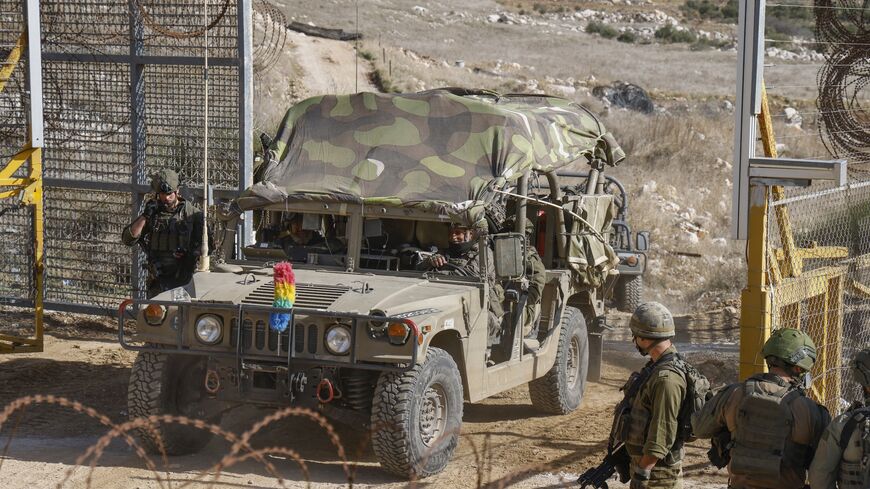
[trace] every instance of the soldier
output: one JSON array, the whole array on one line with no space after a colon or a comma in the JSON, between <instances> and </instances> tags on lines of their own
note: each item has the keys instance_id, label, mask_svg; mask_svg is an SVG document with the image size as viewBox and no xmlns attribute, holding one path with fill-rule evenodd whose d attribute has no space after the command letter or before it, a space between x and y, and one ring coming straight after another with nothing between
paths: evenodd
<instances>
[{"instance_id":1,"label":"soldier","mask_svg":"<svg viewBox=\"0 0 870 489\"><path fill-rule=\"evenodd\" d=\"M489 312L489 336L492 341L498 336L504 311L502 305L504 298L504 290L497 280L491 254L486 261L487 268L484 274L480 267L478 237L478 233L472 228L452 223L449 229L448 242L448 248L446 256L438 253L428 256L416 267L420 270L442 270L448 274L470 277L480 277L486 279L490 289L488 308Z\"/></svg>"},{"instance_id":2,"label":"soldier","mask_svg":"<svg viewBox=\"0 0 870 489\"><path fill-rule=\"evenodd\" d=\"M164 291L190 283L196 265L196 261L201 252L203 214L197 207L183 199L178 193L179 179L177 173L171 170L161 170L152 177L151 186L157 197L147 201L142 214L123 230L122 240L128 247L138 243L146 254L149 275L147 283L147 297L151 298ZM214 249L210 242L209 250Z\"/></svg>"},{"instance_id":3,"label":"soldier","mask_svg":"<svg viewBox=\"0 0 870 489\"><path fill-rule=\"evenodd\" d=\"M864 399L863 405L858 403L850 410L836 418L827 428L821 438L809 471L809 479L812 489L870 489L870 347L856 354L851 363L852 373L863 389Z\"/></svg>"},{"instance_id":4,"label":"soldier","mask_svg":"<svg viewBox=\"0 0 870 489\"><path fill-rule=\"evenodd\" d=\"M630 321L634 346L642 356L650 356L650 360L642 372L632 376L624 389L627 395L634 395L633 399L625 399L623 404L629 407L626 419L618 420L615 435L619 441L623 441L630 459L630 489L653 488L681 488L683 441L679 439L679 423L678 416L687 394L687 383L685 374L679 366L680 359L671 341L675 333L673 317L666 307L656 302L647 302L637 307ZM641 384L633 387L629 385L636 382Z\"/></svg>"},{"instance_id":5,"label":"soldier","mask_svg":"<svg viewBox=\"0 0 870 489\"><path fill-rule=\"evenodd\" d=\"M822 433L830 418L825 408L805 396L804 377L811 370L816 358L816 348L810 337L798 329L783 328L774 331L761 350L769 369L769 373L756 374L743 382L728 386L715 395L691 420L695 435L700 438L712 438L730 434L730 453L723 458L728 459L729 488L738 489L774 488L779 489L804 489L806 473Z\"/></svg>"}]
</instances>

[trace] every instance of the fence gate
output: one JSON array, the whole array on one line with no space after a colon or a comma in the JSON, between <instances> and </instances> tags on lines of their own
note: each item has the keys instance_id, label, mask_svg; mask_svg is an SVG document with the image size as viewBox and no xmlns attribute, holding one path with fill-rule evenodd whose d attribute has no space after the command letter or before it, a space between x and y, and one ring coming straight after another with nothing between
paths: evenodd
<instances>
[{"instance_id":1,"label":"fence gate","mask_svg":"<svg viewBox=\"0 0 870 489\"><path fill-rule=\"evenodd\" d=\"M43 139L42 98L40 67L40 35L38 17L38 1L32 0L13 4L0 4L0 353L42 351L43 342L43 205L41 163Z\"/></svg>"},{"instance_id":2,"label":"fence gate","mask_svg":"<svg viewBox=\"0 0 870 489\"><path fill-rule=\"evenodd\" d=\"M253 151L251 114L252 88L251 0L129 0L125 2L95 2L87 0L42 0L37 10L42 31L42 80L44 91L45 302L48 309L105 314L115 309L121 298L144 295L143 256L120 243L121 231L139 212L148 188L149 175L166 167L180 172L183 194L202 206L202 184L206 58L208 67L208 144L210 192L217 198L234 196L250 184ZM33 240L27 224L34 219L29 210L14 210L0 218L4 259L11 257L11 265L1 261L0 296L6 305L30 305L35 285L25 280L34 254L27 248ZM11 80L17 82L10 98L0 92L0 145L7 160L10 148L22 148L21 137L27 133L26 119L15 111L21 107L8 101L27 94L18 69ZM5 58L4 48L23 31L22 0L0 0L0 58ZM251 234L244 228L241 237Z\"/></svg>"}]
</instances>

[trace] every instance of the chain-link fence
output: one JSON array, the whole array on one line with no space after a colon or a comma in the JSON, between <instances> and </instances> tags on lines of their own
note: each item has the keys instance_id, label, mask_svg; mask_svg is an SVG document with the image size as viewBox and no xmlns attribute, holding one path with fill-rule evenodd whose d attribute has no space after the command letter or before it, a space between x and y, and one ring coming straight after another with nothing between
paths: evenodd
<instances>
[{"instance_id":1,"label":"chain-link fence","mask_svg":"<svg viewBox=\"0 0 870 489\"><path fill-rule=\"evenodd\" d=\"M848 373L848 361L857 350L870 346L870 175L867 164L870 159L866 109L870 96L865 89L869 80L866 65L870 55L865 18L870 20L870 6L853 1L798 0L786 2L767 2L764 68L776 145L774 155L807 159L846 158L850 167L848 184L842 187L816 182L810 187L788 187L772 190L768 204L767 233L768 278L772 307L772 329L790 327L802 329L812 337L818 348L818 359L813 372L813 395L833 412L838 412L851 401L859 398L859 388ZM780 32L787 28L807 30L802 35L784 36ZM802 75L817 73L816 79Z\"/></svg>"},{"instance_id":2,"label":"chain-link fence","mask_svg":"<svg viewBox=\"0 0 870 489\"><path fill-rule=\"evenodd\" d=\"M792 192L783 199L770 201L769 228L771 297L773 309L773 328L789 327L802 329L812 337L818 349L818 358L813 373L815 395L833 412L838 412L852 400L859 399L859 387L848 375L848 361L859 349L870 346L870 235L870 180L853 179L846 188L826 189L813 188L813 192Z\"/></svg>"}]
</instances>

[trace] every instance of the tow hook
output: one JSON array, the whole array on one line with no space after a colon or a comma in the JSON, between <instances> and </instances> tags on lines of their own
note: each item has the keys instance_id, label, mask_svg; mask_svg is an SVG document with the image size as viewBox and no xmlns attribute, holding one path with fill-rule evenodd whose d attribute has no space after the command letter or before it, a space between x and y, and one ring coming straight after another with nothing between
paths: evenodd
<instances>
[{"instance_id":1,"label":"tow hook","mask_svg":"<svg viewBox=\"0 0 870 489\"><path fill-rule=\"evenodd\" d=\"M322 379L319 383L316 389L316 396L319 402L326 404L332 401L336 398L335 393L335 389L331 381L327 379Z\"/></svg>"},{"instance_id":2,"label":"tow hook","mask_svg":"<svg viewBox=\"0 0 870 489\"><path fill-rule=\"evenodd\" d=\"M220 378L216 370L209 369L206 374L204 384L206 390L209 394L216 395L220 388Z\"/></svg>"}]
</instances>

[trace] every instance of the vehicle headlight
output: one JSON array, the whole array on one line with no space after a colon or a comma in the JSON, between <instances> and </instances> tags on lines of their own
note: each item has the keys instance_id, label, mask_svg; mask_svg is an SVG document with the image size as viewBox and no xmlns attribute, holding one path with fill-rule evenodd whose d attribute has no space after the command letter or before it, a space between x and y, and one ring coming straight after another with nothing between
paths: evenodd
<instances>
[{"instance_id":1,"label":"vehicle headlight","mask_svg":"<svg viewBox=\"0 0 870 489\"><path fill-rule=\"evenodd\" d=\"M206 344L215 344L220 341L222 334L222 320L217 316L209 314L200 317L197 321L195 327L196 335L199 341Z\"/></svg>"},{"instance_id":2,"label":"vehicle headlight","mask_svg":"<svg viewBox=\"0 0 870 489\"><path fill-rule=\"evenodd\" d=\"M351 346L351 332L347 326L340 324L336 324L327 329L324 342L327 350L334 355L347 355Z\"/></svg>"}]
</instances>

